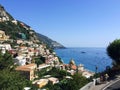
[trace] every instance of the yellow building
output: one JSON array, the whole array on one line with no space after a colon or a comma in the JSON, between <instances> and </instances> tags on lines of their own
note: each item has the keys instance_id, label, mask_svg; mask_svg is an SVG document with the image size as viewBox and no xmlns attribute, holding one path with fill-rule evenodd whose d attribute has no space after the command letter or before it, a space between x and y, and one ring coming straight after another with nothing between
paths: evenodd
<instances>
[{"instance_id":1,"label":"yellow building","mask_svg":"<svg viewBox=\"0 0 120 90\"><path fill-rule=\"evenodd\" d=\"M26 76L24 77L29 80L34 80L35 76L35 71L37 67L37 65L33 63L34 64L30 64L22 66L18 66L16 69L16 71L19 71L22 76Z\"/></svg>"},{"instance_id":2,"label":"yellow building","mask_svg":"<svg viewBox=\"0 0 120 90\"><path fill-rule=\"evenodd\" d=\"M6 36L4 31L0 30L0 41L8 40L9 38L9 36Z\"/></svg>"},{"instance_id":3,"label":"yellow building","mask_svg":"<svg viewBox=\"0 0 120 90\"><path fill-rule=\"evenodd\" d=\"M39 79L41 80L37 80L31 83L39 87L40 88L41 88L46 85L47 85L49 80L47 79Z\"/></svg>"}]
</instances>

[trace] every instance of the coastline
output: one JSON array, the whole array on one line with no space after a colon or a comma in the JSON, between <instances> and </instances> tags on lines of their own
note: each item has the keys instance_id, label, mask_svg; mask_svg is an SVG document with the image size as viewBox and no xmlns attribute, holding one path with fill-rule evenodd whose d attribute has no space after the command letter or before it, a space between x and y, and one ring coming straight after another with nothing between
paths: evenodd
<instances>
[{"instance_id":1,"label":"coastline","mask_svg":"<svg viewBox=\"0 0 120 90\"><path fill-rule=\"evenodd\" d=\"M108 56L107 56L105 47L70 47L72 48L68 47L65 49L56 49L54 50L57 54L63 61L65 64L68 64L71 58L73 58L75 60L76 64L76 65L83 64L84 64L85 68L89 70L90 71L95 72L95 66L98 66L98 72L99 72L103 71L106 67L107 66L111 66L111 62L112 62ZM84 52L86 53L81 53Z\"/></svg>"}]
</instances>

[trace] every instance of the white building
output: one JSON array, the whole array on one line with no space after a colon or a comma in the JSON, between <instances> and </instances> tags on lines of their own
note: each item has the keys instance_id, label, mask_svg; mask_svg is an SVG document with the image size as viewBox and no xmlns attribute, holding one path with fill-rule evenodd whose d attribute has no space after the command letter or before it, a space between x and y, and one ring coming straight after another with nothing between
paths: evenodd
<instances>
[{"instance_id":1,"label":"white building","mask_svg":"<svg viewBox=\"0 0 120 90\"><path fill-rule=\"evenodd\" d=\"M9 44L0 44L0 49L4 49L3 48L6 50L11 50L11 45Z\"/></svg>"},{"instance_id":2,"label":"white building","mask_svg":"<svg viewBox=\"0 0 120 90\"><path fill-rule=\"evenodd\" d=\"M6 53L6 50L9 50L7 51L11 50L11 45L9 44L0 44L0 49L3 54Z\"/></svg>"},{"instance_id":3,"label":"white building","mask_svg":"<svg viewBox=\"0 0 120 90\"><path fill-rule=\"evenodd\" d=\"M26 65L26 58L22 56L16 56L18 57L14 58L15 64L19 65L20 66Z\"/></svg>"}]
</instances>

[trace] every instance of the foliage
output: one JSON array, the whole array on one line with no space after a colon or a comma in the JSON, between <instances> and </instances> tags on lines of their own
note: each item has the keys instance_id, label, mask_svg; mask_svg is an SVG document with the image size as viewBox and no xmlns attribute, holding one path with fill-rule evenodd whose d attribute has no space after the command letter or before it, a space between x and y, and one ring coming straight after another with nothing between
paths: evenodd
<instances>
[{"instance_id":1,"label":"foliage","mask_svg":"<svg viewBox=\"0 0 120 90\"><path fill-rule=\"evenodd\" d=\"M98 78L100 77L101 73L104 73L102 72L98 73L96 73L92 76L89 78L88 77L88 81L93 81L93 79Z\"/></svg>"},{"instance_id":2,"label":"foliage","mask_svg":"<svg viewBox=\"0 0 120 90\"><path fill-rule=\"evenodd\" d=\"M14 63L13 62L12 56L10 55L8 51L7 50L5 54L0 53L0 70L7 69L11 69L12 68Z\"/></svg>"},{"instance_id":3,"label":"foliage","mask_svg":"<svg viewBox=\"0 0 120 90\"><path fill-rule=\"evenodd\" d=\"M45 74L48 75L48 74L52 76L60 79L61 81L66 75L70 75L70 73L66 72L68 71L58 69L53 67L53 68Z\"/></svg>"},{"instance_id":4,"label":"foliage","mask_svg":"<svg viewBox=\"0 0 120 90\"><path fill-rule=\"evenodd\" d=\"M35 62L37 65L38 66L41 64L45 63L45 57L41 56L39 56L33 59L35 59Z\"/></svg>"},{"instance_id":5,"label":"foliage","mask_svg":"<svg viewBox=\"0 0 120 90\"><path fill-rule=\"evenodd\" d=\"M26 86L28 86L32 84L18 73L19 72L14 71L14 65L12 56L10 55L8 51L4 54L3 55L0 51L0 71L1 69L0 74L0 90L24 90L22 89Z\"/></svg>"},{"instance_id":6,"label":"foliage","mask_svg":"<svg viewBox=\"0 0 120 90\"><path fill-rule=\"evenodd\" d=\"M120 39L117 39L115 40L111 43L109 44L107 48L107 52L108 56L110 56L115 63L112 64L116 65L120 65Z\"/></svg>"},{"instance_id":7,"label":"foliage","mask_svg":"<svg viewBox=\"0 0 120 90\"><path fill-rule=\"evenodd\" d=\"M40 78L45 75L46 75L47 68L45 68L39 71L37 71L38 78Z\"/></svg>"},{"instance_id":8,"label":"foliage","mask_svg":"<svg viewBox=\"0 0 120 90\"><path fill-rule=\"evenodd\" d=\"M1 71L0 72L0 90L23 90L23 88L27 85L29 85L29 81L28 81L19 75L20 74L14 71L10 71L6 69Z\"/></svg>"},{"instance_id":9,"label":"foliage","mask_svg":"<svg viewBox=\"0 0 120 90\"><path fill-rule=\"evenodd\" d=\"M59 84L55 84L53 85L52 83L48 82L48 84L44 87L42 88L46 88L48 90L62 90Z\"/></svg>"},{"instance_id":10,"label":"foliage","mask_svg":"<svg viewBox=\"0 0 120 90\"><path fill-rule=\"evenodd\" d=\"M71 76L70 73L66 72L65 70L61 70L53 67L50 71L46 71L49 69L47 68L43 69L39 71L37 71L38 76L39 78L45 75L50 75L54 77L59 78L59 80L61 80L67 75Z\"/></svg>"},{"instance_id":11,"label":"foliage","mask_svg":"<svg viewBox=\"0 0 120 90\"><path fill-rule=\"evenodd\" d=\"M78 89L82 87L89 82L88 81L88 80L80 74L76 73L77 74L73 75L73 80L75 84L76 85L78 86L76 86Z\"/></svg>"},{"instance_id":12,"label":"foliage","mask_svg":"<svg viewBox=\"0 0 120 90\"><path fill-rule=\"evenodd\" d=\"M76 73L76 74L72 76L72 79L65 80L60 83L61 90L78 90L86 84L88 83L88 80L80 74Z\"/></svg>"},{"instance_id":13,"label":"foliage","mask_svg":"<svg viewBox=\"0 0 120 90\"><path fill-rule=\"evenodd\" d=\"M28 30L27 30L22 26L21 25L18 21L18 24L16 25L10 21L5 21L7 22L0 22L0 29L4 31L5 31L6 34L10 36L10 38L15 40L18 39L22 39L21 35L18 33L24 33L26 35L26 39L30 39L30 35Z\"/></svg>"},{"instance_id":14,"label":"foliage","mask_svg":"<svg viewBox=\"0 0 120 90\"><path fill-rule=\"evenodd\" d=\"M49 84L43 88L47 88L47 90L78 90L82 87L88 83L88 80L80 74L76 73L76 74L72 76L72 79L64 79L60 81L60 83L53 85L51 83L47 83Z\"/></svg>"}]
</instances>

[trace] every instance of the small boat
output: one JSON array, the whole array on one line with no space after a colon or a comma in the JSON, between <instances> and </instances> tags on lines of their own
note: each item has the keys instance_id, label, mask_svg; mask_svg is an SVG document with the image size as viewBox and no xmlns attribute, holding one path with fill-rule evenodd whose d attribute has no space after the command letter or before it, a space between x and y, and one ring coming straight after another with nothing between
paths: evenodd
<instances>
[{"instance_id":1,"label":"small boat","mask_svg":"<svg viewBox=\"0 0 120 90\"><path fill-rule=\"evenodd\" d=\"M87 53L83 51L82 51L81 53Z\"/></svg>"}]
</instances>

